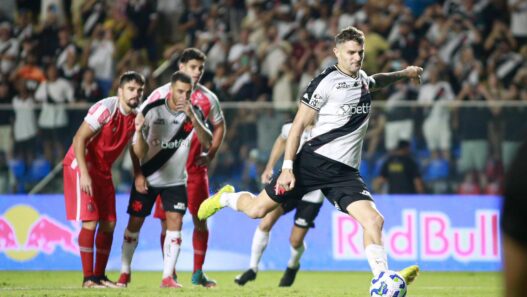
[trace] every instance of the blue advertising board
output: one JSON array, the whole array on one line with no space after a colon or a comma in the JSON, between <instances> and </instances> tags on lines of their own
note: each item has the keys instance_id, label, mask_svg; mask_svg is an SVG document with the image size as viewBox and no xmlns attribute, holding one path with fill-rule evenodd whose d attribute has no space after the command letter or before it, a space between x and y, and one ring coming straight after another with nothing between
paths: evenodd
<instances>
[{"instance_id":1,"label":"blue advertising board","mask_svg":"<svg viewBox=\"0 0 527 297\"><path fill-rule=\"evenodd\" d=\"M377 206L385 218L383 240L388 253L390 267L395 270L411 264L419 264L423 270L444 271L497 271L501 269L501 242L499 230L499 211L502 198L494 196L413 195L375 196ZM9 195L0 197L0 270L75 270L81 268L77 240L80 223L66 221L62 195L40 195L36 196ZM330 204L325 202L315 223L315 228L310 231L306 238L307 249L301 261L303 270L324 270L363 271L370 270L363 252L361 229L357 222L345 214L338 211ZM243 270L248 267L252 237L259 220L252 220L230 209L224 209L209 220L210 233L209 244L205 266L205 270ZM136 270L162 270L162 261L160 246L160 225L157 219L148 217L141 231L139 243L131 266ZM289 213L279 220L272 231L270 242L260 264L262 270L281 270L286 267L289 256L289 237L293 222L293 213ZM108 269L119 271L122 239L128 218L126 211L128 195L118 195L117 200L118 219ZM192 220L187 212L184 219L182 249L176 268L182 271L192 270L193 261L192 238Z\"/></svg>"}]
</instances>

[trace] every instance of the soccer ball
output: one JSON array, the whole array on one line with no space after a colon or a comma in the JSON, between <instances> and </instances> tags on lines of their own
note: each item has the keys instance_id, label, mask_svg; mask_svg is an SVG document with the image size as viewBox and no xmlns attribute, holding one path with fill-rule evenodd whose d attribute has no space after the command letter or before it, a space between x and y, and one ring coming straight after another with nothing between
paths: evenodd
<instances>
[{"instance_id":1,"label":"soccer ball","mask_svg":"<svg viewBox=\"0 0 527 297\"><path fill-rule=\"evenodd\" d=\"M407 285L403 277L395 271L388 270L381 272L371 280L370 290L369 291L371 297L405 297L407 292Z\"/></svg>"}]
</instances>

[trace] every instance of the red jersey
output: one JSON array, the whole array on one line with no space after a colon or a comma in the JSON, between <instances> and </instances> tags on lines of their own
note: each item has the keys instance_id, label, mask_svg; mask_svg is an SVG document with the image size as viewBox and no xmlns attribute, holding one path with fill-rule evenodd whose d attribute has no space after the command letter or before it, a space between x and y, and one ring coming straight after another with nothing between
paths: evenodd
<instances>
[{"instance_id":1,"label":"red jersey","mask_svg":"<svg viewBox=\"0 0 527 297\"><path fill-rule=\"evenodd\" d=\"M97 172L103 177L111 177L111 166L120 155L130 141L135 131L135 124L134 124L136 113L132 112L125 115L119 106L119 99L116 97L110 97L99 101L90 108L87 115L84 119L93 131L97 131L97 133L93 138L89 140L86 146L86 159L88 170ZM69 149L64 159L64 165L70 165L74 169L77 163L72 145Z\"/></svg>"},{"instance_id":2,"label":"red jersey","mask_svg":"<svg viewBox=\"0 0 527 297\"><path fill-rule=\"evenodd\" d=\"M191 101L193 105L199 106L205 117L207 119L214 125L221 123L224 119L222 111L217 96L207 88L200 84L198 84L191 95ZM187 170L188 174L207 173L207 167L199 167L194 164L197 158L204 151L197 137L195 132L191 141L191 145L189 155L187 162ZM171 95L170 82L153 91L146 101L151 102L167 97Z\"/></svg>"}]
</instances>

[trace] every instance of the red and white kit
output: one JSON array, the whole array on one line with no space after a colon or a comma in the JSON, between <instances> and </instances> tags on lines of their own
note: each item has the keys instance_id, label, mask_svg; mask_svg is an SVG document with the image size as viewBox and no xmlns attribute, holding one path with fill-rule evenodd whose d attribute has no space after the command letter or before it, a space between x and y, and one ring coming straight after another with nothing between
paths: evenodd
<instances>
[{"instance_id":1,"label":"red and white kit","mask_svg":"<svg viewBox=\"0 0 527 297\"><path fill-rule=\"evenodd\" d=\"M112 180L111 169L112 165L129 143L135 131L134 121L136 116L135 112L126 113L120 108L118 97L109 97L99 101L90 108L84 120L97 134L86 144L86 161L93 187L93 197L80 190L80 172L72 145L63 160L64 178L64 191L67 216L68 220L79 220L84 221L101 220L116 221L115 200L115 190Z\"/></svg>"}]
</instances>

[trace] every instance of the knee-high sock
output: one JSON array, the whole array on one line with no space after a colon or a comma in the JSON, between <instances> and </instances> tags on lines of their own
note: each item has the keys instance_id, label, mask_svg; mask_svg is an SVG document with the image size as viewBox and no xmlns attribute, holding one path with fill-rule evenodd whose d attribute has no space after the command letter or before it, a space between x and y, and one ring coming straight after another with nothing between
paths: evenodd
<instances>
[{"instance_id":1,"label":"knee-high sock","mask_svg":"<svg viewBox=\"0 0 527 297\"><path fill-rule=\"evenodd\" d=\"M270 235L269 232L263 232L258 226L254 232L251 249L250 264L250 268L257 272L258 270L259 263L264 252L268 244Z\"/></svg>"},{"instance_id":2,"label":"knee-high sock","mask_svg":"<svg viewBox=\"0 0 527 297\"><path fill-rule=\"evenodd\" d=\"M93 276L93 270L94 256L93 249L94 251L95 230L90 230L84 228L83 227L79 233L78 240L80 250L80 254L83 272L84 278Z\"/></svg>"},{"instance_id":3,"label":"knee-high sock","mask_svg":"<svg viewBox=\"0 0 527 297\"><path fill-rule=\"evenodd\" d=\"M306 248L305 242L303 242L301 246L297 248L295 248L292 246L290 246L290 251L291 253L290 258L288 262L288 267L291 268L295 268L299 267L299 263L300 259L304 252Z\"/></svg>"},{"instance_id":4,"label":"knee-high sock","mask_svg":"<svg viewBox=\"0 0 527 297\"><path fill-rule=\"evenodd\" d=\"M130 273L131 269L131 264L134 253L138 243L139 232L134 233L126 229L124 235L122 247L121 260L121 273Z\"/></svg>"},{"instance_id":5,"label":"knee-high sock","mask_svg":"<svg viewBox=\"0 0 527 297\"><path fill-rule=\"evenodd\" d=\"M174 270L177 259L179 255L182 238L181 240L181 231L173 231L167 230L166 235L164 246L164 259L163 278L171 276Z\"/></svg>"},{"instance_id":6,"label":"knee-high sock","mask_svg":"<svg viewBox=\"0 0 527 297\"><path fill-rule=\"evenodd\" d=\"M208 242L209 232L208 230L201 231L194 228L193 235L194 262L194 272L198 270L202 270L208 246Z\"/></svg>"},{"instance_id":7,"label":"knee-high sock","mask_svg":"<svg viewBox=\"0 0 527 297\"><path fill-rule=\"evenodd\" d=\"M376 275L382 271L388 270L387 254L383 246L375 244L371 244L365 247L365 252L366 256L371 269L373 274Z\"/></svg>"},{"instance_id":8,"label":"knee-high sock","mask_svg":"<svg viewBox=\"0 0 527 297\"><path fill-rule=\"evenodd\" d=\"M164 257L164 244L166 236L166 233L161 233L160 236L160 244L162 253L162 257Z\"/></svg>"},{"instance_id":9,"label":"knee-high sock","mask_svg":"<svg viewBox=\"0 0 527 297\"><path fill-rule=\"evenodd\" d=\"M96 258L94 272L94 276L101 276L105 275L105 271L111 249L113 238L113 232L105 232L98 229L95 241L96 249Z\"/></svg>"}]
</instances>

